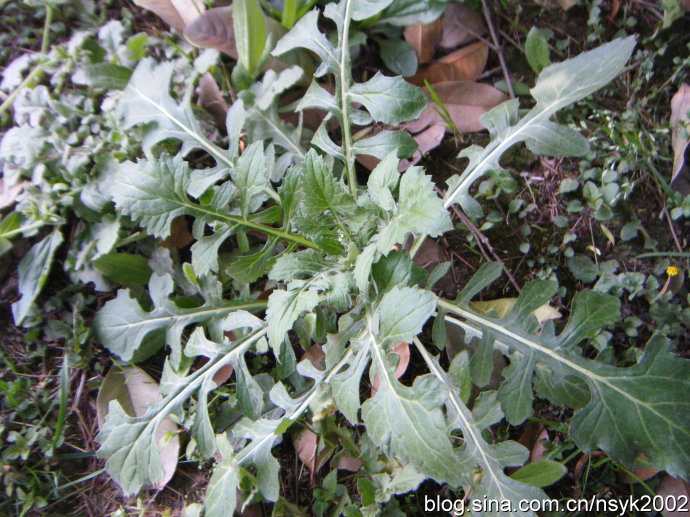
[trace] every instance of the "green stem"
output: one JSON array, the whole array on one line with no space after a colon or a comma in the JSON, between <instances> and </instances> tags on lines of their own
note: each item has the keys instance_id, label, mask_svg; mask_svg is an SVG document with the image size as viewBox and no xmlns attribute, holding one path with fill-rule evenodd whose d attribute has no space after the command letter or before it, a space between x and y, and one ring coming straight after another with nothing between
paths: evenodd
<instances>
[{"instance_id":1,"label":"green stem","mask_svg":"<svg viewBox=\"0 0 690 517\"><path fill-rule=\"evenodd\" d=\"M21 91L36 78L39 76L45 61L45 57L47 53L50 42L50 28L53 18L53 9L51 3L47 1L46 6L46 14L43 28L40 55L38 61L29 74L7 98L0 106L0 116L10 108Z\"/></svg>"},{"instance_id":2,"label":"green stem","mask_svg":"<svg viewBox=\"0 0 690 517\"><path fill-rule=\"evenodd\" d=\"M21 233L45 226L43 225L47 224L41 221L37 221L28 225L8 232L1 235L0 236L4 238L9 238Z\"/></svg>"},{"instance_id":3,"label":"green stem","mask_svg":"<svg viewBox=\"0 0 690 517\"><path fill-rule=\"evenodd\" d=\"M318 249L318 245L308 239L296 234L292 234L280 229L275 228L252 222L237 216L230 215L194 204L189 204L188 206L191 210L221 221L226 222L256 230L269 235L272 235L282 240L294 243L301 246Z\"/></svg>"},{"instance_id":4,"label":"green stem","mask_svg":"<svg viewBox=\"0 0 690 517\"><path fill-rule=\"evenodd\" d=\"M39 75L42 70L42 67L44 63L43 60L39 60L39 61L34 67L29 74L11 94L7 98L0 106L0 115L7 111L12 105L19 93Z\"/></svg>"},{"instance_id":5,"label":"green stem","mask_svg":"<svg viewBox=\"0 0 690 517\"><path fill-rule=\"evenodd\" d=\"M45 6L46 8L46 15L43 29L40 55L43 59L48 51L49 44L50 40L50 25L52 24L53 14L53 8L51 2L46 2Z\"/></svg>"},{"instance_id":6,"label":"green stem","mask_svg":"<svg viewBox=\"0 0 690 517\"><path fill-rule=\"evenodd\" d=\"M350 113L350 107L348 91L348 86L351 78L350 71L349 40L349 36L351 0L346 0L341 37L341 50L339 58L339 73L336 77L338 91L341 110L341 124L343 135L343 149L350 193L356 200L357 196L357 181L352 152L352 138L349 113Z\"/></svg>"},{"instance_id":7,"label":"green stem","mask_svg":"<svg viewBox=\"0 0 690 517\"><path fill-rule=\"evenodd\" d=\"M654 164L649 160L645 160L644 162L656 180L659 185L670 198L674 198L675 194Z\"/></svg>"}]
</instances>

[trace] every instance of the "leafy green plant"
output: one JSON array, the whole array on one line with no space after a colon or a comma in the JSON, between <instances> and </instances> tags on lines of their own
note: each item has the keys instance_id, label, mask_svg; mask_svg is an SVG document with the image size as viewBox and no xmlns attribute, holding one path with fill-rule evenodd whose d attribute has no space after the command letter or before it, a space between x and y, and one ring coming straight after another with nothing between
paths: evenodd
<instances>
[{"instance_id":1,"label":"leafy green plant","mask_svg":"<svg viewBox=\"0 0 690 517\"><path fill-rule=\"evenodd\" d=\"M428 478L467 490L471 498L491 497L515 500L544 497L540 489L507 476L503 469L525 463L527 449L510 440L493 443L482 431L505 416L515 426L531 416L534 394L575 409L569 433L582 450L603 449L612 459L632 468L639 454L675 476L687 476L688 433L681 423L686 410L687 364L671 353L664 337L653 337L641 362L630 368L619 368L582 357L581 344L620 317L618 299L603 293L581 292L573 300L570 317L558 334L552 320L539 329L532 312L550 301L557 286L547 280L530 283L504 318L478 312L468 303L501 274L500 264L485 264L453 301L440 299L430 289L438 275L419 271L406 251L392 249L410 239L439 236L452 227L446 208L458 202L467 212L478 212L469 187L488 171L500 169L499 158L510 146L523 141L537 154L578 155L588 151L587 142L576 132L548 120L556 111L594 92L618 75L633 50L633 39L620 39L567 61L544 68L532 92L537 104L521 117L517 101L508 101L483 117L493 139L489 145L464 151L470 165L452 182L444 200L438 197L428 176L417 166L398 174L398 160L414 149L406 134L386 130L373 137L354 140L351 127L376 121L392 125L417 117L425 106L424 96L400 79L377 75L362 84L352 80L349 50L350 22L376 17L390 3L344 0L323 11L337 25L337 46L318 31L318 11L308 12L274 48L275 56L300 47L313 51L322 60L315 77L334 76L334 95L314 81L297 108L326 107L342 128L342 145L334 143L323 124L312 140L314 148L304 152L298 139L286 144L283 131L262 134L274 143L266 146L250 128L251 142L241 154L238 137L253 116L240 101L228 113L229 148L222 149L202 135L187 98L177 104L167 90L171 66L142 60L118 103L124 129L147 122L144 144L148 158L119 164L114 173L112 195L118 213L135 221L153 237L167 238L173 218L183 215L195 221L191 264L183 267L185 281L197 294L192 307L174 295L179 277L153 275L148 286L154 309L144 311L126 290L105 305L95 320L100 341L124 361L139 360L166 343L171 349L161 381L162 399L141 416L130 416L113 400L98 439L108 470L128 494L160 481L164 475L156 430L165 418L188 422L198 455L204 459L220 454L206 494L206 515L222 515L236 504L236 487L252 485L246 504L258 498L277 501L279 463L270 451L293 424L310 412L312 421L336 408L350 425L362 426L361 448L365 442L371 458L399 459L392 473L378 461L368 464L367 474L376 480L374 501L381 503ZM459 354L447 370L417 336L435 314L439 333L446 322L462 327L468 339L479 338L479 346L465 366ZM235 369L238 421L226 432L217 433L206 409L216 373L229 364ZM393 374L399 358L393 347L399 342L414 343L430 373L405 386ZM501 351L509 360L498 391L486 391L470 405L462 394L469 377L480 388L493 376L493 350ZM297 329L311 341L324 343L325 370L297 360L289 331ZM267 387L257 384L246 354L269 354L275 356L275 376ZM361 152L382 158L363 187L356 180L354 157ZM205 151L217 163L214 169L194 170L183 158L196 148ZM220 246L233 236L240 251L229 263L218 260ZM283 75L268 74L250 90L282 89ZM183 143L177 157L155 151L157 144L171 137ZM248 284L264 277L270 292L267 302L256 299ZM377 392L362 402L361 387L366 371ZM278 147L293 150L287 171L275 159ZM143 89L154 75L164 87ZM207 358L203 366L193 366L199 356ZM265 309L264 320L254 315Z\"/></svg>"},{"instance_id":2,"label":"leafy green plant","mask_svg":"<svg viewBox=\"0 0 690 517\"><path fill-rule=\"evenodd\" d=\"M542 279L525 284L519 297L501 305L473 301L502 275L501 263L487 262L466 282L455 299L442 299L432 289L448 269L445 263L428 273L413 261L426 238L442 236L454 228L447 209L459 207L474 218L483 212L471 189L480 178L507 176L500 159L511 147L524 142L535 154L578 157L590 151L589 142L576 131L551 120L559 110L584 98L614 79L626 65L636 43L630 38L616 40L564 62L552 64L540 32L529 33L530 63L539 73L527 111L515 99L500 105L481 118L492 138L484 147L472 146L460 153L469 163L440 198L431 177L416 165L400 172L400 160L412 154L417 144L395 126L419 116L427 105L423 93L400 78L377 74L362 83L353 78L351 53L357 30L431 20L440 13L444 2L342 0L325 6L323 13L337 28L331 37L320 31L320 10L303 11L305 3L284 1L281 21L290 30L271 50L276 58L305 48L321 61L313 81L294 109L324 108L328 116L313 135L281 119L277 100L304 75L299 65L260 73L269 47L247 30L250 19L264 20L258 2L235 2L237 49L249 81L227 112L227 139L213 136L192 101L194 81L216 63L217 54L159 62L144 55L141 37L125 38L118 23L49 56L57 78L64 76L104 94L102 111L85 94L72 96L57 106L45 87L38 86L16 96L15 123L0 145L5 180L25 178L48 163L46 174L25 191L17 210L0 221L0 251L9 252L12 237L51 227L19 263L20 300L13 306L16 324L37 323L36 301L64 238L63 227L74 212L85 222L68 245L66 267L74 278L108 291L112 281L126 285L96 312L93 328L96 339L117 358L99 393L99 456L126 495L166 483L174 470L182 441L187 460L216 460L205 496L205 516L226 515L241 502L274 501L276 512L293 510L280 494L281 455L274 450L300 427L317 435L318 449L333 455L332 469L314 495L314 513L374 514L403 504L394 497L415 490L428 478L463 492L468 499L544 499L543 489L565 473L562 452L525 466L529 451L496 426L518 426L533 416L535 405L547 400L573 416L560 429L569 436L567 446L587 452L599 449L629 470L642 459L674 476L688 478L688 361L670 352L670 341L659 332L623 369L590 352L606 350L602 332L620 321L620 295L656 297L659 286L632 273L615 275L615 263L594 264L576 256L568 263L577 280L597 283L592 291L577 292L563 324L537 316L557 293L557 283ZM18 454L57 443L39 433L11 434ZM158 383L133 365L165 349L170 348ZM337 467L342 459L359 462L355 488L338 484ZM400 379L408 345L413 345L425 373ZM361 153L381 159L363 185L358 180L355 159ZM181 222L192 229L189 256L170 245ZM592 172L587 203L600 212L597 193L613 182ZM445 355L450 326L462 330L462 352ZM56 320L51 327L56 336L85 331ZM38 152L23 142L55 134ZM382 130L371 137L354 130L374 123ZM628 317L623 324L627 334L640 326ZM560 184L564 195L580 187Z\"/></svg>"}]
</instances>

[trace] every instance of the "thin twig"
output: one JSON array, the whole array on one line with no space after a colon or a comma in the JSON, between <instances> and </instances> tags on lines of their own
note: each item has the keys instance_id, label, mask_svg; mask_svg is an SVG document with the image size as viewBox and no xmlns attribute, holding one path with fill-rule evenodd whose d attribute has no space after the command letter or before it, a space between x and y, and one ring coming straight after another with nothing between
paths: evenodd
<instances>
[{"instance_id":1,"label":"thin twig","mask_svg":"<svg viewBox=\"0 0 690 517\"><path fill-rule=\"evenodd\" d=\"M664 207L661 215L666 219L672 235L675 244L679 252L683 252L684 250L681 245L676 233L672 220L668 212L667 207Z\"/></svg>"},{"instance_id":2,"label":"thin twig","mask_svg":"<svg viewBox=\"0 0 690 517\"><path fill-rule=\"evenodd\" d=\"M469 230L474 236L481 253L487 261L496 261L502 264L503 269L510 281L519 294L522 292L521 288L507 267L496 253L489 240L471 221L463 211L455 204L450 207L454 213ZM443 197L444 192L436 186L435 190Z\"/></svg>"},{"instance_id":3,"label":"thin twig","mask_svg":"<svg viewBox=\"0 0 690 517\"><path fill-rule=\"evenodd\" d=\"M515 99L515 94L509 72L506 63L502 48L492 21L490 12L486 0L482 0L483 13L492 39L494 43L493 48L497 52L502 71L506 81L509 94L511 98Z\"/></svg>"}]
</instances>

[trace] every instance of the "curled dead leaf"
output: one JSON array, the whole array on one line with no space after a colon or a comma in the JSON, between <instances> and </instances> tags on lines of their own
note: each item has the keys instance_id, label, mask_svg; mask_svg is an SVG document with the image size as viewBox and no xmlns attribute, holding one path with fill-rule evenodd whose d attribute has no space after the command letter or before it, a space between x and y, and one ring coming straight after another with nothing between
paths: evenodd
<instances>
[{"instance_id":1,"label":"curled dead leaf","mask_svg":"<svg viewBox=\"0 0 690 517\"><path fill-rule=\"evenodd\" d=\"M232 8L228 6L211 8L186 26L183 31L184 37L193 45L202 48L212 48L225 53L235 59L239 58L235 42L232 13Z\"/></svg>"},{"instance_id":2,"label":"curled dead leaf","mask_svg":"<svg viewBox=\"0 0 690 517\"><path fill-rule=\"evenodd\" d=\"M334 451L330 448L325 448L319 453L317 453L318 447L318 436L310 430L306 429L302 429L292 435L293 444L301 461L310 470L310 478L313 480L315 474L328 460L332 455Z\"/></svg>"},{"instance_id":3,"label":"curled dead leaf","mask_svg":"<svg viewBox=\"0 0 690 517\"><path fill-rule=\"evenodd\" d=\"M651 478L660 472L658 468L648 465L648 459L644 454L640 453L637 457L635 466L632 471L632 476L625 471L619 471L620 477L627 483L638 483L640 480L645 481Z\"/></svg>"},{"instance_id":4,"label":"curled dead leaf","mask_svg":"<svg viewBox=\"0 0 690 517\"><path fill-rule=\"evenodd\" d=\"M134 417L142 416L147 412L149 407L162 401L158 383L139 367L133 366L120 367L114 365L105 376L98 393L96 402L97 418L99 429L103 427L108 411L110 402L116 400L128 415ZM173 476L177 466L180 444L177 426L170 418L164 418L156 432L156 440L159 445L159 450L163 467L165 474L163 478L154 488L162 489Z\"/></svg>"},{"instance_id":5,"label":"curled dead leaf","mask_svg":"<svg viewBox=\"0 0 690 517\"><path fill-rule=\"evenodd\" d=\"M480 41L467 46L453 52L433 62L429 65L420 69L413 77L409 78L410 82L416 85L421 86L426 80L433 84L451 81L472 81L478 78L485 68L488 57L488 46L484 43Z\"/></svg>"},{"instance_id":6,"label":"curled dead leaf","mask_svg":"<svg viewBox=\"0 0 690 517\"><path fill-rule=\"evenodd\" d=\"M425 24L420 23L408 26L404 30L404 38L412 47L416 54L420 65L428 63L432 60L436 45L441 35L442 26L440 17L431 23Z\"/></svg>"},{"instance_id":7,"label":"curled dead leaf","mask_svg":"<svg viewBox=\"0 0 690 517\"><path fill-rule=\"evenodd\" d=\"M412 136L412 138L416 141L418 148L409 160L401 160L399 170L402 171L419 162L424 154L439 146L443 140L446 130L446 126L443 124L435 124Z\"/></svg>"},{"instance_id":8,"label":"curled dead leaf","mask_svg":"<svg viewBox=\"0 0 690 517\"><path fill-rule=\"evenodd\" d=\"M226 117L229 108L216 81L210 73L206 73L201 78L199 82L198 91L199 99L198 104L210 114L213 118L215 125L222 128L226 126Z\"/></svg>"},{"instance_id":9,"label":"curled dead leaf","mask_svg":"<svg viewBox=\"0 0 690 517\"><path fill-rule=\"evenodd\" d=\"M341 456L337 461L335 467L340 470L346 470L352 472L356 472L360 470L363 464L360 459L347 456Z\"/></svg>"},{"instance_id":10,"label":"curled dead leaf","mask_svg":"<svg viewBox=\"0 0 690 517\"><path fill-rule=\"evenodd\" d=\"M317 343L313 343L304 353L302 356L302 360L306 359L317 369L323 371L325 370L325 355L323 351L321 346Z\"/></svg>"},{"instance_id":11,"label":"curled dead leaf","mask_svg":"<svg viewBox=\"0 0 690 517\"><path fill-rule=\"evenodd\" d=\"M134 3L144 8L152 11L179 32L182 32L186 26L202 14L205 10L205 4L200 0L134 0Z\"/></svg>"}]
</instances>

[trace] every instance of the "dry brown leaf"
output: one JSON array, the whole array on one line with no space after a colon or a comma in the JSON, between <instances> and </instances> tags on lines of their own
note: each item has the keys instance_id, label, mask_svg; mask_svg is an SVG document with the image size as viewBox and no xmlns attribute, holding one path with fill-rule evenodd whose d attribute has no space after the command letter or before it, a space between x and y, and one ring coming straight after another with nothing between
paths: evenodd
<instances>
[{"instance_id":1,"label":"dry brown leaf","mask_svg":"<svg viewBox=\"0 0 690 517\"><path fill-rule=\"evenodd\" d=\"M204 13L205 9L204 3L200 0L134 0L134 3L144 8L152 11L179 32L182 32L187 25Z\"/></svg>"},{"instance_id":2,"label":"dry brown leaf","mask_svg":"<svg viewBox=\"0 0 690 517\"><path fill-rule=\"evenodd\" d=\"M545 441L549 441L549 435L547 430L543 428L536 438L536 439L531 449L529 462L531 463L539 460L543 458L546 448L542 442Z\"/></svg>"},{"instance_id":3,"label":"dry brown leaf","mask_svg":"<svg viewBox=\"0 0 690 517\"><path fill-rule=\"evenodd\" d=\"M661 469L648 465L649 462L647 457L642 453L638 453L636 460L636 465L631 471L633 475L630 475L627 470L620 470L618 473L619 477L626 483L631 484L637 483L641 480L644 481L649 479L659 473Z\"/></svg>"},{"instance_id":4,"label":"dry brown leaf","mask_svg":"<svg viewBox=\"0 0 690 517\"><path fill-rule=\"evenodd\" d=\"M193 237L189 231L187 221L185 216L179 216L172 220L170 235L160 244L163 246L170 249L175 248L179 249L185 247L193 241Z\"/></svg>"},{"instance_id":5,"label":"dry brown leaf","mask_svg":"<svg viewBox=\"0 0 690 517\"><path fill-rule=\"evenodd\" d=\"M426 24L420 23L408 26L404 30L404 38L412 47L416 54L420 65L428 63L432 60L436 45L441 35L441 19L439 18L430 23Z\"/></svg>"},{"instance_id":6,"label":"dry brown leaf","mask_svg":"<svg viewBox=\"0 0 690 517\"><path fill-rule=\"evenodd\" d=\"M394 374L396 379L399 379L405 372L408 366L410 357L410 351L408 343L400 342L391 350L399 356L398 364ZM375 394L380 384L379 374L377 373L374 378L372 385L371 394L372 398Z\"/></svg>"},{"instance_id":7,"label":"dry brown leaf","mask_svg":"<svg viewBox=\"0 0 690 517\"><path fill-rule=\"evenodd\" d=\"M445 125L441 124L435 124L412 136L417 143L418 148L410 159L401 160L399 166L399 171L402 172L406 170L411 166L417 164L422 158L423 154L427 153L441 144L446 131ZM371 170L378 162L378 158L375 164L374 162Z\"/></svg>"},{"instance_id":8,"label":"dry brown leaf","mask_svg":"<svg viewBox=\"0 0 690 517\"><path fill-rule=\"evenodd\" d=\"M212 48L225 53L236 60L239 57L235 43L233 24L232 11L231 7L214 7L207 11L185 27L183 33L185 38L193 45L202 48Z\"/></svg>"},{"instance_id":9,"label":"dry brown leaf","mask_svg":"<svg viewBox=\"0 0 690 517\"><path fill-rule=\"evenodd\" d=\"M659 486L656 490L656 494L665 498L668 496L673 496L678 503L684 499L685 501L690 495L690 484L689 484L681 479L674 478L665 473ZM688 514L687 510L667 511L665 510L661 513L666 517L686 517Z\"/></svg>"},{"instance_id":10,"label":"dry brown leaf","mask_svg":"<svg viewBox=\"0 0 690 517\"><path fill-rule=\"evenodd\" d=\"M321 346L317 343L313 343L304 353L302 356L302 360L306 359L317 369L323 371L325 370L325 355L323 351Z\"/></svg>"},{"instance_id":11,"label":"dry brown leaf","mask_svg":"<svg viewBox=\"0 0 690 517\"><path fill-rule=\"evenodd\" d=\"M690 109L690 85L683 83L671 101L671 112L672 144L674 152L674 158L672 176L670 186L675 190L684 195L690 194L690 167L688 163L690 162L690 142L688 138L690 120L687 113Z\"/></svg>"},{"instance_id":12,"label":"dry brown leaf","mask_svg":"<svg viewBox=\"0 0 690 517\"><path fill-rule=\"evenodd\" d=\"M437 46L446 49L453 49L477 39L479 36L483 35L486 30L482 16L475 10L464 4L454 2L450 2L446 7L443 15L441 19L442 34Z\"/></svg>"},{"instance_id":13,"label":"dry brown leaf","mask_svg":"<svg viewBox=\"0 0 690 517\"><path fill-rule=\"evenodd\" d=\"M293 444L301 461L309 469L312 476L314 475L316 463L316 453L318 442L318 438L316 434L311 431L306 429L303 429L293 435Z\"/></svg>"},{"instance_id":14,"label":"dry brown leaf","mask_svg":"<svg viewBox=\"0 0 690 517\"><path fill-rule=\"evenodd\" d=\"M488 46L482 42L476 42L451 53L422 68L412 77L408 79L411 83L421 86L426 80L435 85L435 84L449 81L472 81L478 78L485 68L488 57Z\"/></svg>"},{"instance_id":15,"label":"dry brown leaf","mask_svg":"<svg viewBox=\"0 0 690 517\"><path fill-rule=\"evenodd\" d=\"M216 81L210 73L206 73L200 78L198 89L198 96L199 94L198 104L212 115L215 125L219 127L224 128L226 124L226 120L227 112L229 108Z\"/></svg>"},{"instance_id":16,"label":"dry brown leaf","mask_svg":"<svg viewBox=\"0 0 690 517\"><path fill-rule=\"evenodd\" d=\"M502 92L490 85L468 81L453 81L432 86L434 90L440 98L456 126L461 133L469 133L485 129L483 125L479 122L479 118L494 107L509 99ZM402 126L412 133L416 133L433 124L445 124L439 112L439 107L432 101L419 118ZM428 95L428 91L424 87L423 91Z\"/></svg>"},{"instance_id":17,"label":"dry brown leaf","mask_svg":"<svg viewBox=\"0 0 690 517\"><path fill-rule=\"evenodd\" d=\"M292 437L294 447L297 452L300 459L310 471L310 477L313 480L315 474L328 460L333 454L333 450L329 448L325 448L317 455L318 443L318 438L316 434L307 429L303 429L298 432L294 433Z\"/></svg>"},{"instance_id":18,"label":"dry brown leaf","mask_svg":"<svg viewBox=\"0 0 690 517\"><path fill-rule=\"evenodd\" d=\"M6 188L5 184L4 179L0 178L0 209L3 209L13 204L18 196L23 190L25 181L21 181Z\"/></svg>"},{"instance_id":19,"label":"dry brown leaf","mask_svg":"<svg viewBox=\"0 0 690 517\"><path fill-rule=\"evenodd\" d=\"M225 365L218 370L213 376L212 378L216 385L216 386L220 386L224 384L228 380L231 378L234 372L234 369L232 365Z\"/></svg>"},{"instance_id":20,"label":"dry brown leaf","mask_svg":"<svg viewBox=\"0 0 690 517\"><path fill-rule=\"evenodd\" d=\"M359 459L347 456L341 456L337 461L335 467L340 470L346 470L352 472L356 472L360 470L362 466L362 461Z\"/></svg>"}]
</instances>

